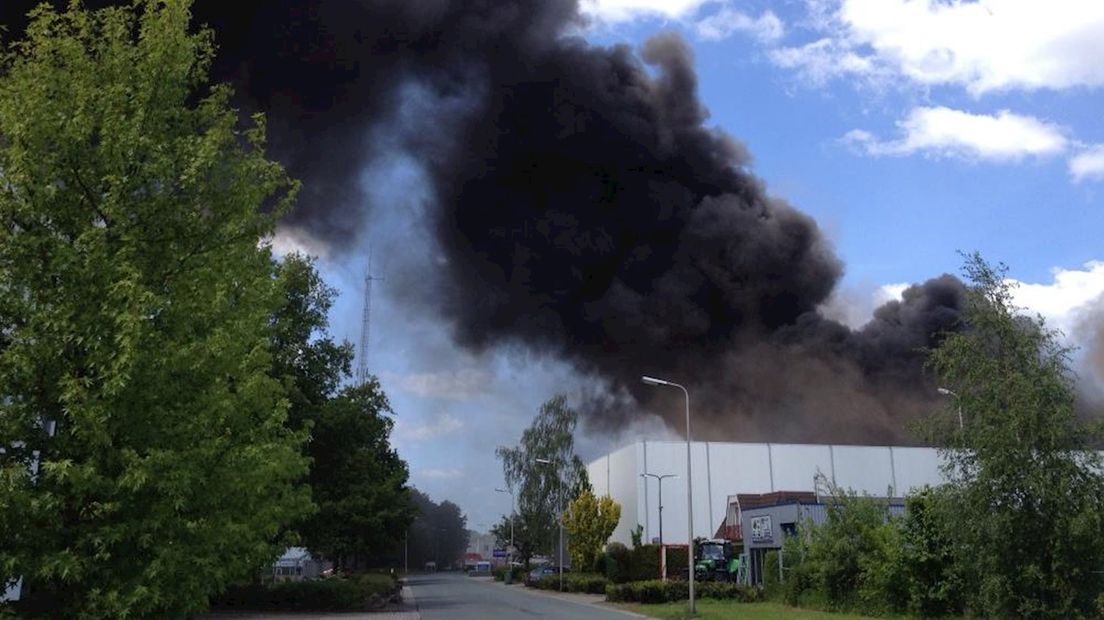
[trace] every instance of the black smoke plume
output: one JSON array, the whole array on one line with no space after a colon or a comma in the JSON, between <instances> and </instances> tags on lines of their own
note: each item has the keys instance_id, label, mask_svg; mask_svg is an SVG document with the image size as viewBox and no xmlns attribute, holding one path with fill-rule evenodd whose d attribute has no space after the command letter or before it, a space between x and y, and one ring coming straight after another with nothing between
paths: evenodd
<instances>
[{"instance_id":1,"label":"black smoke plume","mask_svg":"<svg viewBox=\"0 0 1104 620\"><path fill-rule=\"evenodd\" d=\"M907 290L902 301L881 306L869 324L856 332L819 314L842 274L842 264L812 219L774 196L748 171L749 157L738 142L707 124L689 49L675 34L651 38L639 53L626 46L596 47L571 34L584 24L574 1L376 0L197 0L195 18L213 27L220 50L215 76L234 82L245 106L268 113L274 154L305 182L305 196L284 226L308 234L338 251L354 248L365 211L389 206L367 204L357 182L366 163L391 147L413 155L428 174L433 200L429 225L444 257L431 294L409 299L432 306L451 323L458 344L477 350L515 343L570 361L589 382L603 386L587 405L591 429L612 429L629 422L642 408L669 413L677 428L680 409L670 395L638 383L644 372L681 380L691 387L703 436L784 440L904 440L903 421L930 407L934 386L923 376L923 348L957 324L964 286L947 275ZM398 143L370 141L373 130L398 124ZM428 113L409 114L412 98Z\"/></svg>"}]
</instances>

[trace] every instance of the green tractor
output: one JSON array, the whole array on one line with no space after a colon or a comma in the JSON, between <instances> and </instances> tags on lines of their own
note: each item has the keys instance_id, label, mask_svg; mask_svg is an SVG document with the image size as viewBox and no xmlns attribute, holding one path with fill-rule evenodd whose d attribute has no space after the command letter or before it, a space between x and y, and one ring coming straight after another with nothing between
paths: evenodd
<instances>
[{"instance_id":1,"label":"green tractor","mask_svg":"<svg viewBox=\"0 0 1104 620\"><path fill-rule=\"evenodd\" d=\"M739 573L740 565L740 558L734 552L732 542L724 539L707 539L700 542L698 546L695 567L695 579L702 581L734 581Z\"/></svg>"}]
</instances>

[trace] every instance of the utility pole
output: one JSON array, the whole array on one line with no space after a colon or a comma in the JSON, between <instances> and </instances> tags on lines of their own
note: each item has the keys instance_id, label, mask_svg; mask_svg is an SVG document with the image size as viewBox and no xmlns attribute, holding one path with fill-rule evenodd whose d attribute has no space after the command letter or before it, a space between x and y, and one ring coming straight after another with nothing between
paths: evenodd
<instances>
[{"instance_id":1,"label":"utility pole","mask_svg":"<svg viewBox=\"0 0 1104 620\"><path fill-rule=\"evenodd\" d=\"M372 271L372 251L370 247L367 267L364 280L365 284L361 339L358 354L358 360L355 380L357 385L362 385L368 380L368 355L370 332L371 294L373 281L380 281L384 278L373 276Z\"/></svg>"}]
</instances>

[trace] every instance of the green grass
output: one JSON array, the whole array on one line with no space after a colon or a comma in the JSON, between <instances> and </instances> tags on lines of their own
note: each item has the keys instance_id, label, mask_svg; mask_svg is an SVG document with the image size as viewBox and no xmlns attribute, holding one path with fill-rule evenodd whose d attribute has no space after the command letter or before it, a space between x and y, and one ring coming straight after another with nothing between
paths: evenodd
<instances>
[{"instance_id":1,"label":"green grass","mask_svg":"<svg viewBox=\"0 0 1104 620\"><path fill-rule=\"evenodd\" d=\"M792 607L777 603L746 603L731 601L700 600L696 604L698 614L694 617L703 620L726 619L755 620L861 620L870 618L866 616L810 610ZM667 620L683 619L687 618L687 603L685 602L646 605L632 603L616 604L619 608L651 617Z\"/></svg>"}]
</instances>

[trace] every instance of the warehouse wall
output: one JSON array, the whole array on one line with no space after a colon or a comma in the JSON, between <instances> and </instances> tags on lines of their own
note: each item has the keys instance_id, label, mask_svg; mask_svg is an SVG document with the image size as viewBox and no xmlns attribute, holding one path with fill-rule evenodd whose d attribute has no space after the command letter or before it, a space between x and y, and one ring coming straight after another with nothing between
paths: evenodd
<instances>
[{"instance_id":1,"label":"warehouse wall","mask_svg":"<svg viewBox=\"0 0 1104 620\"><path fill-rule=\"evenodd\" d=\"M878 446L841 446L835 445L696 442L691 445L694 503L694 536L711 537L723 523L729 496L741 493L765 493L775 491L814 491L814 477L818 471L841 487L876 496L903 496L913 488L942 482L937 449ZM638 523L646 528L645 541L659 536L657 484L650 478L646 485L641 473L675 474L679 477L663 482L663 518L664 542L677 543L687 540L686 447L685 442L647 441L628 445L589 464L588 471L596 493L610 495L622 505L622 518L610 540L631 544L631 531Z\"/></svg>"}]
</instances>

